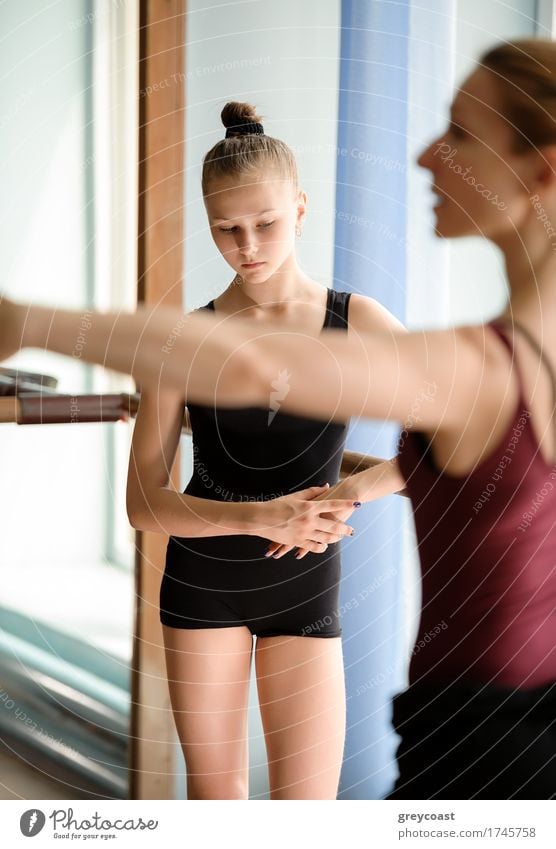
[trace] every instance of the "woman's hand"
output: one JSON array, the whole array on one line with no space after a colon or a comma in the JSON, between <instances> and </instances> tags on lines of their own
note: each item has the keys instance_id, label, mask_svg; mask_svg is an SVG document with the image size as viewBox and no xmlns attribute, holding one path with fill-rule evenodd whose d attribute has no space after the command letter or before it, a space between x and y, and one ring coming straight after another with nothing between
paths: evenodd
<instances>
[{"instance_id":1,"label":"woman's hand","mask_svg":"<svg viewBox=\"0 0 556 849\"><path fill-rule=\"evenodd\" d=\"M326 506L316 499L329 489L327 484L323 486L315 486L264 503L261 515L262 521L250 531L253 535L265 537L280 546L287 545L289 550L295 546L314 553L323 553L328 545L353 534L353 528L346 525L341 517L348 517L354 508L353 503L344 498L327 499Z\"/></svg>"},{"instance_id":2,"label":"woman's hand","mask_svg":"<svg viewBox=\"0 0 556 849\"><path fill-rule=\"evenodd\" d=\"M333 487L328 487L315 498L317 503L326 502L326 512L321 513L321 518L329 520L333 519L340 522L345 522L360 505L360 502L353 500L354 496L350 491L351 487L349 480L341 481ZM272 556L275 559L279 559L294 548L299 548L297 558L302 559L311 550L304 546L281 544L273 542L269 547L266 553L268 557ZM330 503L344 502L345 507L330 513ZM353 527L349 536L353 535ZM320 551L327 550L322 548Z\"/></svg>"}]
</instances>

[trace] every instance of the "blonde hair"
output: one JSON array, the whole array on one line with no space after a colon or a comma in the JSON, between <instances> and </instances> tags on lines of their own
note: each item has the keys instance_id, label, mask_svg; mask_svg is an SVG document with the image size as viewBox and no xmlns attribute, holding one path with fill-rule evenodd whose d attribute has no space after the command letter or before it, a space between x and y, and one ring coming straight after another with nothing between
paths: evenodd
<instances>
[{"instance_id":1,"label":"blonde hair","mask_svg":"<svg viewBox=\"0 0 556 849\"><path fill-rule=\"evenodd\" d=\"M202 179L202 190L204 198L208 195L210 184L222 178L242 178L246 176L274 171L281 177L292 182L294 188L298 189L298 175L295 157L289 146L279 139L263 134L241 134L241 127L247 124L261 123L261 118L257 113L255 107L248 103L229 102L224 107L221 113L222 122L226 128L234 128L238 134L220 140L208 151L203 160Z\"/></svg>"}]
</instances>

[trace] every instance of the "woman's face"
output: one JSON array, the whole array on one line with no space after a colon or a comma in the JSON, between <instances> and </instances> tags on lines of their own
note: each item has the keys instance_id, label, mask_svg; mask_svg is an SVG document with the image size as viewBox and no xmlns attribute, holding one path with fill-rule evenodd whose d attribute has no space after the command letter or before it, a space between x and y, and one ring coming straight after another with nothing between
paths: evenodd
<instances>
[{"instance_id":1,"label":"woman's face","mask_svg":"<svg viewBox=\"0 0 556 849\"><path fill-rule=\"evenodd\" d=\"M480 234L497 242L514 229L528 212L530 203L526 185L530 155L515 151L515 132L504 118L494 75L484 68L478 68L465 82L455 97L451 111L451 122L443 135L433 141L419 157L418 164L432 172L433 190L438 196L438 202L434 207L437 234L443 237L451 237Z\"/></svg>"},{"instance_id":2,"label":"woman's face","mask_svg":"<svg viewBox=\"0 0 556 849\"><path fill-rule=\"evenodd\" d=\"M282 267L294 250L296 228L304 218L306 197L302 191L297 194L291 182L277 175L247 176L242 180L219 180L210 184L210 191L205 201L209 223L214 241L222 255L237 274L247 282L262 283Z\"/></svg>"}]
</instances>

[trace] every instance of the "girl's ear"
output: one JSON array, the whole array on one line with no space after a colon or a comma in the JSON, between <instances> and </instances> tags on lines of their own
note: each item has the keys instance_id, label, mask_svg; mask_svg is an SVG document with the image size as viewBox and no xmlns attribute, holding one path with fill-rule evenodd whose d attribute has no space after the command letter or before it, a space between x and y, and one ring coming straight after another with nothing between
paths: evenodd
<instances>
[{"instance_id":1,"label":"girl's ear","mask_svg":"<svg viewBox=\"0 0 556 849\"><path fill-rule=\"evenodd\" d=\"M299 225L305 220L307 207L307 195L305 191L299 190L296 201L297 211L296 223Z\"/></svg>"}]
</instances>

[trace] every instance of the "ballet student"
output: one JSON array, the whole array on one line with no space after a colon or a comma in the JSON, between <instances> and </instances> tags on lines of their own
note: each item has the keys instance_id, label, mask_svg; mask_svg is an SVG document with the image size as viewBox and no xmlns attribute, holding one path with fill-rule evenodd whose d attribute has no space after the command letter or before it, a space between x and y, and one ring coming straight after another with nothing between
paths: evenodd
<instances>
[{"instance_id":1,"label":"ballet student","mask_svg":"<svg viewBox=\"0 0 556 849\"><path fill-rule=\"evenodd\" d=\"M279 408L288 387L288 374L280 369L269 387L266 408L231 410L193 404L185 397L184 386L143 390L133 436L127 491L128 514L134 528L170 534L160 594L160 609L171 703L186 763L188 799L248 797L247 713L252 654L268 758L271 798L336 798L344 744L345 699L339 617L340 539L353 530L345 523L359 502L404 487L394 463L370 469L328 493L325 485L337 483L347 430L346 423L291 416ZM243 317L257 328L263 319L273 317L284 331L313 334L328 326L359 334L370 330L404 332L403 326L372 299L324 288L300 269L294 244L305 221L307 197L299 187L295 157L285 142L267 135L252 105L230 101L221 112L226 134L203 158L202 189L212 240L236 275L221 295L203 307L218 316ZM178 445L186 404L193 435L193 474L183 494L168 489L168 479Z\"/></svg>"},{"instance_id":2,"label":"ballet student","mask_svg":"<svg viewBox=\"0 0 556 849\"><path fill-rule=\"evenodd\" d=\"M390 799L552 799L556 798L556 422L556 43L532 38L498 45L486 53L455 95L448 129L421 154L418 163L432 175L437 233L441 238L481 234L501 250L506 266L509 297L503 312L488 323L427 332L346 335L331 329L318 334L282 332L274 321L254 329L248 321L204 315L189 316L169 355L162 351L173 312L143 311L133 315L94 314L83 354L86 360L131 373L143 383L185 386L188 399L230 407L266 404L271 383L282 368L290 371L289 391L281 406L289 413L342 421L355 415L400 421L403 429L398 460L413 505L422 572L422 611L406 690L394 698L394 726L402 738L397 753L400 774ZM80 313L4 302L0 310L0 355L8 355L22 345L71 353L80 324ZM417 423L411 413L416 397L428 389Z\"/></svg>"}]
</instances>

